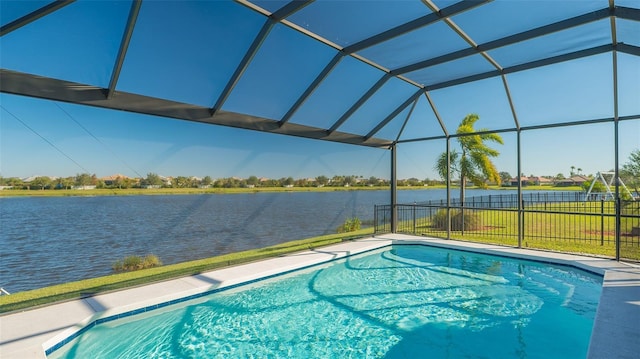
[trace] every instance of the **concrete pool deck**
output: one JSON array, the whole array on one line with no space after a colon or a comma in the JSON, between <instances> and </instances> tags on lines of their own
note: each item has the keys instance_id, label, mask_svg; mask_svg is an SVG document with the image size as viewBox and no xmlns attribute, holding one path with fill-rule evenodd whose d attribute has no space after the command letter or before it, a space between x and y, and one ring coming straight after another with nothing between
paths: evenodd
<instances>
[{"instance_id":1,"label":"concrete pool deck","mask_svg":"<svg viewBox=\"0 0 640 359\"><path fill-rule=\"evenodd\" d=\"M589 359L638 358L640 354L640 267L605 259L492 245L396 234L388 234L338 244L237 266L220 269L201 274L94 296L0 316L0 357L6 359L46 358L45 351L97 320L172 301L179 299L313 265L394 244L420 244L569 265L603 275L603 288L596 316L588 354Z\"/></svg>"}]
</instances>

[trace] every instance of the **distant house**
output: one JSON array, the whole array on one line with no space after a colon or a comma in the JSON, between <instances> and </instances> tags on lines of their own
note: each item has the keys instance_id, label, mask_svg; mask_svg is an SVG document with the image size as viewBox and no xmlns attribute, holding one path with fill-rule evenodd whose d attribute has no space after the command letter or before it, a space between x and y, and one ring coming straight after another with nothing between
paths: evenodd
<instances>
[{"instance_id":1,"label":"distant house","mask_svg":"<svg viewBox=\"0 0 640 359\"><path fill-rule=\"evenodd\" d=\"M522 186L533 185L541 186L548 185L553 185L553 181L550 179L545 177L539 176L532 176L528 177L524 176L521 176L520 179ZM512 178L509 182L510 187L511 186L518 186L518 178Z\"/></svg>"},{"instance_id":2,"label":"distant house","mask_svg":"<svg viewBox=\"0 0 640 359\"><path fill-rule=\"evenodd\" d=\"M35 175L33 176L28 177L24 178L21 178L22 182L27 183L29 183L33 181L37 178L40 177L44 177L48 178L52 181L54 181L59 178L58 177L44 176Z\"/></svg>"},{"instance_id":3,"label":"distant house","mask_svg":"<svg viewBox=\"0 0 640 359\"><path fill-rule=\"evenodd\" d=\"M522 186L526 186L528 185L530 180L529 178L525 176L522 176L518 178L520 179L513 177L515 178L510 179L509 184L510 182L510 186L518 186L518 180L520 180Z\"/></svg>"},{"instance_id":4,"label":"distant house","mask_svg":"<svg viewBox=\"0 0 640 359\"><path fill-rule=\"evenodd\" d=\"M128 178L127 176L120 174L117 174L113 175L100 178L104 183L105 185L110 186L114 185L118 179L123 180Z\"/></svg>"},{"instance_id":5,"label":"distant house","mask_svg":"<svg viewBox=\"0 0 640 359\"><path fill-rule=\"evenodd\" d=\"M163 176L159 176L162 181L164 186L170 186L172 185L173 177L169 176L170 177Z\"/></svg>"},{"instance_id":6,"label":"distant house","mask_svg":"<svg viewBox=\"0 0 640 359\"><path fill-rule=\"evenodd\" d=\"M21 178L22 182L27 183L29 183L36 179L39 176L31 176L29 177Z\"/></svg>"},{"instance_id":7,"label":"distant house","mask_svg":"<svg viewBox=\"0 0 640 359\"><path fill-rule=\"evenodd\" d=\"M532 181L535 185L542 186L549 185L549 186L553 185L553 181L550 179L545 177L539 176L534 176L536 177L530 177L529 179L531 183Z\"/></svg>"},{"instance_id":8,"label":"distant house","mask_svg":"<svg viewBox=\"0 0 640 359\"><path fill-rule=\"evenodd\" d=\"M561 180L559 180L555 182L555 186L561 187L576 186L581 186L587 181L589 181L589 178L580 175L576 175L569 178Z\"/></svg>"}]
</instances>

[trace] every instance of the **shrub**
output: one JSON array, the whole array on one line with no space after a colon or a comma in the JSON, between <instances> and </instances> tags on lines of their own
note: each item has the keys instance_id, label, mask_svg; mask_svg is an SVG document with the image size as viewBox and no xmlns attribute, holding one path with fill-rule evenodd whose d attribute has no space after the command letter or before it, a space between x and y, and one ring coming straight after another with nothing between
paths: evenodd
<instances>
[{"instance_id":1,"label":"shrub","mask_svg":"<svg viewBox=\"0 0 640 359\"><path fill-rule=\"evenodd\" d=\"M447 211L444 209L439 209L431 218L431 226L435 229L442 230L446 230L447 226Z\"/></svg>"},{"instance_id":2,"label":"shrub","mask_svg":"<svg viewBox=\"0 0 640 359\"><path fill-rule=\"evenodd\" d=\"M113 264L112 269L117 272L131 271L155 267L163 265L162 264L159 258L156 255L150 254L143 258L139 256L126 256L123 260L119 260Z\"/></svg>"},{"instance_id":3,"label":"shrub","mask_svg":"<svg viewBox=\"0 0 640 359\"><path fill-rule=\"evenodd\" d=\"M355 231L360 230L361 226L361 222L359 218L358 217L355 217L351 218L347 218L344 223L344 224L338 227L337 232L340 233L351 232Z\"/></svg>"},{"instance_id":4,"label":"shrub","mask_svg":"<svg viewBox=\"0 0 640 359\"><path fill-rule=\"evenodd\" d=\"M451 210L451 231L461 231L464 223L464 230L476 230L480 228L480 218L470 210L466 210L464 213L464 222L463 219L462 212L460 211ZM439 209L432 217L432 227L439 230L447 230L447 211L444 209Z\"/></svg>"},{"instance_id":5,"label":"shrub","mask_svg":"<svg viewBox=\"0 0 640 359\"><path fill-rule=\"evenodd\" d=\"M144 258L143 263L143 268L150 268L159 266L163 265L159 258L155 255L151 254L149 254Z\"/></svg>"}]
</instances>

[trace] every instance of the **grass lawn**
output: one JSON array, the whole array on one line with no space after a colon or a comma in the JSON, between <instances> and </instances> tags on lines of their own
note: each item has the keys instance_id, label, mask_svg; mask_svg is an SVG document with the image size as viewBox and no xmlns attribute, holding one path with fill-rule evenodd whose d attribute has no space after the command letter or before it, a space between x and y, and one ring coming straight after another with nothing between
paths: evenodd
<instances>
[{"instance_id":1,"label":"grass lawn","mask_svg":"<svg viewBox=\"0 0 640 359\"><path fill-rule=\"evenodd\" d=\"M523 217L524 227L522 246L526 248L539 249L615 258L616 254L615 241L615 211L612 203L590 207L582 202L576 203L563 203L555 205L547 205L546 208L529 206ZM451 231L450 238L462 240L513 246L518 246L518 212L513 210L468 210L464 211L473 212L480 223L474 230ZM632 228L640 225L640 217L636 215L621 218L621 258L640 261L640 236L631 236ZM445 238L447 235L446 231L434 229L429 218L423 218L416 227L416 233ZM411 233L413 223L399 223L399 229L406 228Z\"/></svg>"}]
</instances>

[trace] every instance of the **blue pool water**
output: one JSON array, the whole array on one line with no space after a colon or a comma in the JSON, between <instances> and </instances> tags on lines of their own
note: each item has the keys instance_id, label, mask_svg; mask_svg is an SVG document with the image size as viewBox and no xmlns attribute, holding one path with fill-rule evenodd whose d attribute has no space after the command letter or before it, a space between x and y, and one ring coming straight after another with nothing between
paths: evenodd
<instances>
[{"instance_id":1,"label":"blue pool water","mask_svg":"<svg viewBox=\"0 0 640 359\"><path fill-rule=\"evenodd\" d=\"M97 325L49 356L53 358L529 358L585 358L601 289L602 277L572 268L422 246L394 246L228 290L154 311Z\"/></svg>"}]
</instances>

